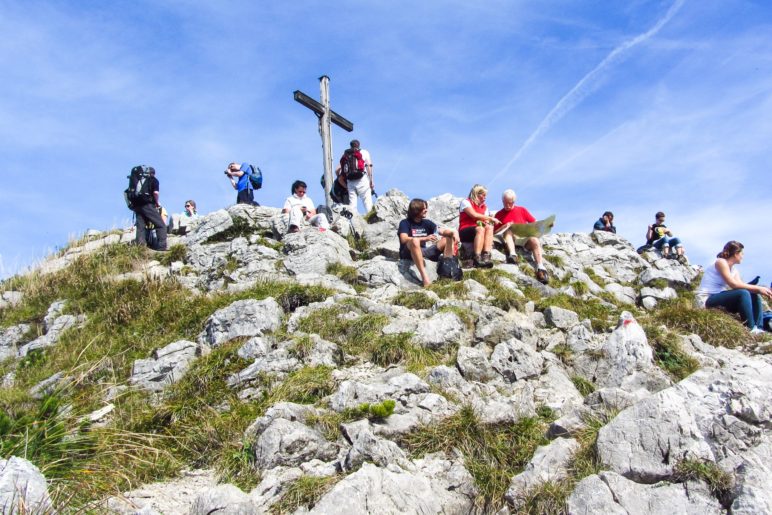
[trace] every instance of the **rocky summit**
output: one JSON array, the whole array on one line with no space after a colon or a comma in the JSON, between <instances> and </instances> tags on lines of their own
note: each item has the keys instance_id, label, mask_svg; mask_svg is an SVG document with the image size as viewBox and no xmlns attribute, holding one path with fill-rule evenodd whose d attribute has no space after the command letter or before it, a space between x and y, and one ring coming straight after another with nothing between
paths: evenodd
<instances>
[{"instance_id":1,"label":"rocky summit","mask_svg":"<svg viewBox=\"0 0 772 515\"><path fill-rule=\"evenodd\" d=\"M353 514L569 513L573 514L772 513L772 363L768 336L751 336L739 322L723 312L695 309L691 299L700 268L662 258L656 250L640 254L621 236L608 233L546 235L542 239L550 281L546 286L535 279L532 257L521 248L519 264L505 264L505 256L494 248L492 269L465 269L463 281L436 280L424 290L414 264L398 260L397 228L410 199L394 189L381 197L367 217L334 218L331 231L308 228L290 234L278 208L237 205L204 216L182 236L170 236L168 252L154 253L130 244L134 230L89 233L24 275L3 282L0 297L0 512L5 513L231 514L286 513ZM446 194L429 200L429 219L455 228L459 199Z\"/></svg>"}]
</instances>

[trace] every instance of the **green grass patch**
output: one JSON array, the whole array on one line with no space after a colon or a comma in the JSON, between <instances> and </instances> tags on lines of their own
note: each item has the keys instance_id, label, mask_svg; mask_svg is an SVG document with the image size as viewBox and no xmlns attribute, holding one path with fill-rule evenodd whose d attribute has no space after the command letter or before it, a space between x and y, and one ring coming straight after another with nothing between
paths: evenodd
<instances>
[{"instance_id":1,"label":"green grass patch","mask_svg":"<svg viewBox=\"0 0 772 515\"><path fill-rule=\"evenodd\" d=\"M345 265L339 262L335 262L327 264L327 273L334 275L350 285L358 285L358 273L355 267Z\"/></svg>"},{"instance_id":2,"label":"green grass patch","mask_svg":"<svg viewBox=\"0 0 772 515\"><path fill-rule=\"evenodd\" d=\"M464 299L467 293L467 289L465 285L462 281L455 281L451 279L441 278L429 285L427 289L435 293L442 299Z\"/></svg>"},{"instance_id":3,"label":"green grass patch","mask_svg":"<svg viewBox=\"0 0 772 515\"><path fill-rule=\"evenodd\" d=\"M522 418L514 423L490 425L483 424L471 406L464 406L456 414L441 421L420 428L402 437L401 446L409 451L414 458L421 457L426 454L440 451L447 452L454 448L461 452L464 458L465 466L473 477L479 492L476 502L477 509L487 512L494 512L502 506L502 498L509 486L512 476L520 472L530 459L538 446L548 443L544 435L546 424L544 420L533 417Z\"/></svg>"},{"instance_id":4,"label":"green grass patch","mask_svg":"<svg viewBox=\"0 0 772 515\"><path fill-rule=\"evenodd\" d=\"M520 514L537 515L550 514L558 515L567 513L567 500L573 490L574 486L573 482L569 481L559 481L555 482L549 481L540 484L526 492L522 500L523 504L522 508L515 513Z\"/></svg>"},{"instance_id":5,"label":"green grass patch","mask_svg":"<svg viewBox=\"0 0 772 515\"><path fill-rule=\"evenodd\" d=\"M343 477L336 475L325 477L303 476L287 487L286 491L282 496L280 500L271 506L270 513L274 515L293 513L299 509L304 508L310 510L319 500L326 493Z\"/></svg>"},{"instance_id":6,"label":"green grass patch","mask_svg":"<svg viewBox=\"0 0 772 515\"><path fill-rule=\"evenodd\" d=\"M208 238L204 243L206 244L226 242L229 242L239 237L248 237L258 232L258 228L251 225L247 219L239 217L233 218L233 225L227 229Z\"/></svg>"},{"instance_id":7,"label":"green grass patch","mask_svg":"<svg viewBox=\"0 0 772 515\"><path fill-rule=\"evenodd\" d=\"M435 351L419 345L412 342L412 333L397 333L380 336L373 344L369 350L369 361L384 367L391 365L402 364L409 372L419 373L427 368L440 365L448 356L440 351Z\"/></svg>"},{"instance_id":8,"label":"green grass patch","mask_svg":"<svg viewBox=\"0 0 772 515\"><path fill-rule=\"evenodd\" d=\"M699 369L699 362L684 351L681 345L679 336L675 334L663 331L660 326L652 324L642 324L643 328L647 336L649 345L653 348L656 362L664 370L676 381L680 381Z\"/></svg>"},{"instance_id":9,"label":"green grass patch","mask_svg":"<svg viewBox=\"0 0 772 515\"><path fill-rule=\"evenodd\" d=\"M566 344L562 343L554 346L551 350L552 353L559 358L562 363L570 366L573 362L573 352L570 346Z\"/></svg>"},{"instance_id":10,"label":"green grass patch","mask_svg":"<svg viewBox=\"0 0 772 515\"><path fill-rule=\"evenodd\" d=\"M392 300L392 304L402 306L411 309L430 309L434 306L435 302L430 296L423 292L419 291L412 292L410 291L400 291L398 295Z\"/></svg>"},{"instance_id":11,"label":"green grass patch","mask_svg":"<svg viewBox=\"0 0 772 515\"><path fill-rule=\"evenodd\" d=\"M586 300L560 293L554 296L542 299L537 302L536 307L540 312L550 306L558 307L576 312L581 320L586 319L590 319L592 326L595 331L605 331L609 329L612 323L611 321L612 317L614 325L620 312L619 308L613 309L609 308L600 301L596 299L590 299Z\"/></svg>"},{"instance_id":12,"label":"green grass patch","mask_svg":"<svg viewBox=\"0 0 772 515\"><path fill-rule=\"evenodd\" d=\"M461 306L445 305L438 310L438 313L447 312L455 314L466 327L470 331L474 331L477 320L476 314L469 309Z\"/></svg>"},{"instance_id":13,"label":"green grass patch","mask_svg":"<svg viewBox=\"0 0 772 515\"><path fill-rule=\"evenodd\" d=\"M720 498L726 496L734 483L732 475L719 467L716 463L709 461L697 459L687 459L677 463L675 469L674 480L677 482L683 482L691 480L700 480L706 482L712 493Z\"/></svg>"},{"instance_id":14,"label":"green grass patch","mask_svg":"<svg viewBox=\"0 0 772 515\"><path fill-rule=\"evenodd\" d=\"M501 280L507 279L514 283L515 281L514 277L502 270L494 269L474 269L466 276L473 279L486 287L491 297L491 304L506 311L514 309L522 312L524 305L524 299L515 290L503 286Z\"/></svg>"},{"instance_id":15,"label":"green grass patch","mask_svg":"<svg viewBox=\"0 0 772 515\"><path fill-rule=\"evenodd\" d=\"M679 330L688 334L698 334L703 341L712 345L733 348L747 341L749 337L746 327L737 319L724 311L715 309L697 309L683 301L677 301L662 303L663 307L657 310L655 315L657 320L672 329Z\"/></svg>"},{"instance_id":16,"label":"green grass patch","mask_svg":"<svg viewBox=\"0 0 772 515\"><path fill-rule=\"evenodd\" d=\"M549 254L545 252L543 255L544 260L548 261L553 265L558 268L563 268L565 264L564 260L561 256L557 255Z\"/></svg>"},{"instance_id":17,"label":"green grass patch","mask_svg":"<svg viewBox=\"0 0 772 515\"><path fill-rule=\"evenodd\" d=\"M592 393L596 390L596 386L592 382L587 379L579 375L575 375L570 378L572 382L582 396L585 397Z\"/></svg>"},{"instance_id":18,"label":"green grass patch","mask_svg":"<svg viewBox=\"0 0 772 515\"><path fill-rule=\"evenodd\" d=\"M570 285L573 289L577 296L581 296L589 292L589 288L584 282L577 280L570 282Z\"/></svg>"},{"instance_id":19,"label":"green grass patch","mask_svg":"<svg viewBox=\"0 0 772 515\"><path fill-rule=\"evenodd\" d=\"M582 270L587 275L588 275L593 282L602 288L608 284L606 280L597 274L594 269L590 268L591 267L587 267Z\"/></svg>"},{"instance_id":20,"label":"green grass patch","mask_svg":"<svg viewBox=\"0 0 772 515\"><path fill-rule=\"evenodd\" d=\"M184 263L187 257L187 246L183 244L176 244L169 247L168 248L167 252L163 253L158 260L162 265L167 266L171 265L174 262L182 262Z\"/></svg>"}]
</instances>

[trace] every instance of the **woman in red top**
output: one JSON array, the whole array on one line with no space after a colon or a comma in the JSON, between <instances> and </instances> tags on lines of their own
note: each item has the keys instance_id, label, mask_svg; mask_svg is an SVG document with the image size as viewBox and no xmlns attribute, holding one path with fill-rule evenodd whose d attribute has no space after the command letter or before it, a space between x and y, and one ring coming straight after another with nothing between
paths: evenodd
<instances>
[{"instance_id":1,"label":"woman in red top","mask_svg":"<svg viewBox=\"0 0 772 515\"><path fill-rule=\"evenodd\" d=\"M496 219L489 215L485 202L487 195L487 190L484 186L476 184L472 188L467 199L463 200L460 205L459 230L460 242L473 243L474 251L473 263L475 267L491 268L493 264L491 260L491 251L493 243L493 229Z\"/></svg>"}]
</instances>

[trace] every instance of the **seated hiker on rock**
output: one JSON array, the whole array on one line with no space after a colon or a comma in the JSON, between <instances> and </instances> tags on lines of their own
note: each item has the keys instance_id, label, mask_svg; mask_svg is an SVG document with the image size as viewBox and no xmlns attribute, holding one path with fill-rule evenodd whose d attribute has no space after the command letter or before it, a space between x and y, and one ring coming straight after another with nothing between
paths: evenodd
<instances>
[{"instance_id":1,"label":"seated hiker on rock","mask_svg":"<svg viewBox=\"0 0 772 515\"><path fill-rule=\"evenodd\" d=\"M536 278L544 284L548 284L548 275L542 259L542 249L538 237L517 237L509 230L512 224L532 223L536 221L535 217L525 208L521 206L515 206L516 194L512 189L507 189L502 196L503 208L494 215L498 223L494 230L495 234L500 234L508 251L507 263L516 264L517 260L516 246L521 246L532 252L536 267Z\"/></svg>"},{"instance_id":2,"label":"seated hiker on rock","mask_svg":"<svg viewBox=\"0 0 772 515\"><path fill-rule=\"evenodd\" d=\"M595 231L604 231L609 232L616 233L616 228L613 224L614 216L611 211L606 211L595 223L593 229Z\"/></svg>"},{"instance_id":3,"label":"seated hiker on rock","mask_svg":"<svg viewBox=\"0 0 772 515\"><path fill-rule=\"evenodd\" d=\"M173 215L169 225L171 232L178 234L186 234L190 222L199 218L197 213L195 200L187 200L184 205L184 210L182 213Z\"/></svg>"},{"instance_id":4,"label":"seated hiker on rock","mask_svg":"<svg viewBox=\"0 0 772 515\"><path fill-rule=\"evenodd\" d=\"M473 262L475 267L490 268L494 265L491 260L491 251L493 243L493 232L494 226L497 222L496 218L490 216L485 202L487 195L487 187L477 184L472 187L467 198L460 203L459 232L461 243L472 243L474 251Z\"/></svg>"},{"instance_id":5,"label":"seated hiker on rock","mask_svg":"<svg viewBox=\"0 0 772 515\"><path fill-rule=\"evenodd\" d=\"M306 194L307 186L305 182L301 180L296 180L292 185L291 189L292 193L286 200L282 212L288 215L287 220L288 228L288 232L297 232L306 224L325 230L330 226L326 216L322 214L317 214L313 201Z\"/></svg>"},{"instance_id":6,"label":"seated hiker on rock","mask_svg":"<svg viewBox=\"0 0 772 515\"><path fill-rule=\"evenodd\" d=\"M738 241L729 241L718 255L713 265L706 267L696 296L696 301L699 305L709 308L721 307L732 313L737 313L753 334L759 334L763 332L763 315L762 296L772 301L772 289L762 286L743 282L736 266L743 262L744 246Z\"/></svg>"},{"instance_id":7,"label":"seated hiker on rock","mask_svg":"<svg viewBox=\"0 0 772 515\"><path fill-rule=\"evenodd\" d=\"M435 223L427 219L428 203L422 199L412 199L409 204L406 218L401 221L398 228L398 235L400 243L399 253L400 259L412 259L419 271L424 286L428 286L431 282L425 268L424 258L435 261L442 255L449 257L453 256L459 237L457 231L447 228L439 229ZM429 246L426 242L434 244Z\"/></svg>"},{"instance_id":8,"label":"seated hiker on rock","mask_svg":"<svg viewBox=\"0 0 772 515\"><path fill-rule=\"evenodd\" d=\"M646 237L648 241L645 243L661 251L663 258L669 258L676 259L683 264L688 263L684 254L684 249L679 238L673 236L671 230L664 225L665 215L663 212L657 212L655 216L655 223L648 226Z\"/></svg>"}]
</instances>

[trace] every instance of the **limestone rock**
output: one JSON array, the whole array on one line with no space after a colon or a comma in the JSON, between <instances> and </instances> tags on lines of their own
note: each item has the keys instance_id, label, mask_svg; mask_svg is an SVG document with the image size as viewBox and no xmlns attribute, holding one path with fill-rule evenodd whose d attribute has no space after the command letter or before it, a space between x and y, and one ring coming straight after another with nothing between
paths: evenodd
<instances>
[{"instance_id":1,"label":"limestone rock","mask_svg":"<svg viewBox=\"0 0 772 515\"><path fill-rule=\"evenodd\" d=\"M271 468L279 465L290 466L299 465L313 458L325 460L332 459L337 453L336 447L325 439L319 432L312 429L299 422L290 421L282 418L273 420L258 437L255 446L255 460L256 466L262 469Z\"/></svg>"},{"instance_id":2,"label":"limestone rock","mask_svg":"<svg viewBox=\"0 0 772 515\"><path fill-rule=\"evenodd\" d=\"M570 328L579 323L579 317L575 312L554 306L551 306L544 310L545 319L549 327L554 327L565 330Z\"/></svg>"},{"instance_id":3,"label":"limestone rock","mask_svg":"<svg viewBox=\"0 0 772 515\"><path fill-rule=\"evenodd\" d=\"M382 467L393 464L399 465L404 468L411 467L406 454L396 443L374 435L371 431L367 420L361 420L356 422L342 425L343 435L351 446L342 461L343 470L353 470L366 461Z\"/></svg>"},{"instance_id":4,"label":"limestone rock","mask_svg":"<svg viewBox=\"0 0 772 515\"><path fill-rule=\"evenodd\" d=\"M609 514L635 514L668 515L674 513L696 515L725 513L718 501L712 497L705 483L692 482L681 484L658 483L651 485L638 484L612 472L601 472L600 474L587 477L578 484L568 500L568 514L600 513Z\"/></svg>"},{"instance_id":5,"label":"limestone rock","mask_svg":"<svg viewBox=\"0 0 772 515\"><path fill-rule=\"evenodd\" d=\"M233 226L233 220L229 212L224 209L219 210L199 218L199 223L186 238L188 244L198 244L206 242L210 238L223 232Z\"/></svg>"},{"instance_id":6,"label":"limestone rock","mask_svg":"<svg viewBox=\"0 0 772 515\"><path fill-rule=\"evenodd\" d=\"M423 321L418 326L414 338L421 345L433 349L440 349L459 344L464 340L467 330L465 325L456 313L450 312L439 312L428 319Z\"/></svg>"},{"instance_id":7,"label":"limestone rock","mask_svg":"<svg viewBox=\"0 0 772 515\"><path fill-rule=\"evenodd\" d=\"M0 459L0 512L9 515L20 515L30 513L44 513L53 508L49 497L46 479L35 465L23 458L13 456L8 459Z\"/></svg>"},{"instance_id":8,"label":"limestone rock","mask_svg":"<svg viewBox=\"0 0 772 515\"><path fill-rule=\"evenodd\" d=\"M473 507L474 486L472 477L460 463L431 457L420 460L415 460L415 471L407 471L398 467L381 468L365 462L360 469L337 483L311 510L310 514L347 515L354 513L382 514L391 513L435 513L458 514L471 512Z\"/></svg>"},{"instance_id":9,"label":"limestone rock","mask_svg":"<svg viewBox=\"0 0 772 515\"><path fill-rule=\"evenodd\" d=\"M148 484L134 490L125 492L119 497L112 497L106 500L105 504L110 513L116 513L122 515L144 515L188 513L199 493L216 485L216 477L213 470L195 470L193 471L184 471L181 477L170 481Z\"/></svg>"},{"instance_id":10,"label":"limestone rock","mask_svg":"<svg viewBox=\"0 0 772 515\"><path fill-rule=\"evenodd\" d=\"M179 340L153 352L150 358L137 360L133 364L132 373L129 382L137 387L154 392L160 392L167 386L179 380L185 373L195 359L201 355L204 350L202 346L191 341Z\"/></svg>"},{"instance_id":11,"label":"limestone rock","mask_svg":"<svg viewBox=\"0 0 772 515\"><path fill-rule=\"evenodd\" d=\"M30 328L29 324L20 324L0 330L0 361L10 357L15 357L17 354L17 347Z\"/></svg>"},{"instance_id":12,"label":"limestone rock","mask_svg":"<svg viewBox=\"0 0 772 515\"><path fill-rule=\"evenodd\" d=\"M464 378L470 381L486 382L496 377L496 373L487 357L487 353L480 348L463 346L458 349L457 358L457 365Z\"/></svg>"},{"instance_id":13,"label":"limestone rock","mask_svg":"<svg viewBox=\"0 0 772 515\"><path fill-rule=\"evenodd\" d=\"M206 322L204 330L198 337L199 343L206 344L212 347L218 346L234 338L241 336L251 336L262 335L266 332L278 329L281 323L282 315L282 309L272 297L261 301L250 299L237 301L226 307L216 311Z\"/></svg>"},{"instance_id":14,"label":"limestone rock","mask_svg":"<svg viewBox=\"0 0 772 515\"><path fill-rule=\"evenodd\" d=\"M348 242L332 231L320 231L316 228L310 227L295 233L287 234L284 238L284 250L287 255L284 260L284 265L291 274L325 274L329 265L335 263L352 266L353 262L350 256Z\"/></svg>"},{"instance_id":15,"label":"limestone rock","mask_svg":"<svg viewBox=\"0 0 772 515\"><path fill-rule=\"evenodd\" d=\"M568 466L573 455L580 447L578 440L558 438L547 445L538 447L532 458L521 473L513 477L505 497L517 509L522 508L524 497L528 491L546 482L557 482L568 476Z\"/></svg>"},{"instance_id":16,"label":"limestone rock","mask_svg":"<svg viewBox=\"0 0 772 515\"><path fill-rule=\"evenodd\" d=\"M230 484L222 484L205 489L197 495L189 511L189 515L209 515L216 512L219 515L257 515L261 513L254 505L249 495L245 493L235 486Z\"/></svg>"},{"instance_id":17,"label":"limestone rock","mask_svg":"<svg viewBox=\"0 0 772 515\"><path fill-rule=\"evenodd\" d=\"M491 361L492 367L508 381L513 383L519 380L537 376L542 373L543 357L529 346L518 340L513 338L496 346L491 356Z\"/></svg>"}]
</instances>

